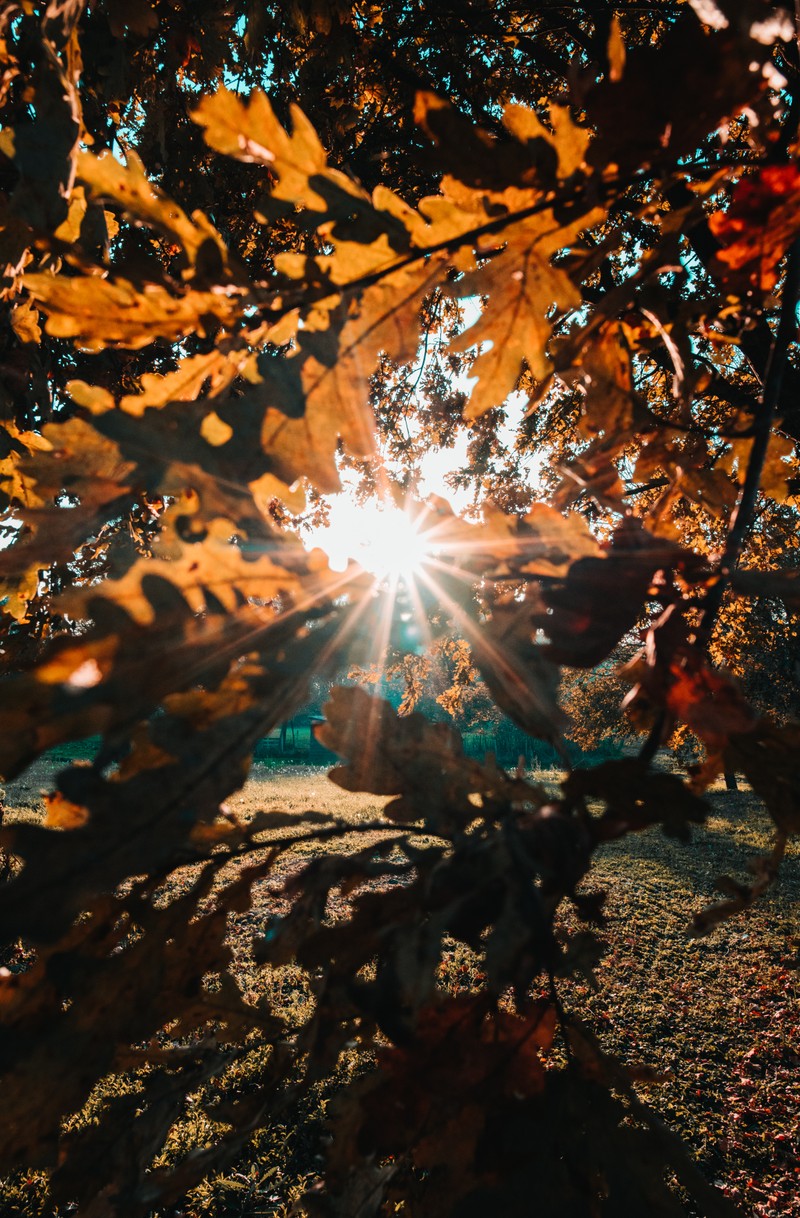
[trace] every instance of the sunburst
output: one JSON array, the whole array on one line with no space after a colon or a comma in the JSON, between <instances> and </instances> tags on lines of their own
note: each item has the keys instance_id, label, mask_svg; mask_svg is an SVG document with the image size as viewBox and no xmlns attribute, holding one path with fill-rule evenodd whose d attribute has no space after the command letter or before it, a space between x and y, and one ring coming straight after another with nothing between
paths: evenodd
<instances>
[{"instance_id":1,"label":"sunburst","mask_svg":"<svg viewBox=\"0 0 800 1218\"><path fill-rule=\"evenodd\" d=\"M425 526L425 513L416 515L389 502L385 503L373 498L360 504L345 494L331 501L328 524L313 530L309 540L327 554L333 570L343 570L350 559L373 576L378 584L398 585L402 582L411 584L434 555L435 548Z\"/></svg>"}]
</instances>

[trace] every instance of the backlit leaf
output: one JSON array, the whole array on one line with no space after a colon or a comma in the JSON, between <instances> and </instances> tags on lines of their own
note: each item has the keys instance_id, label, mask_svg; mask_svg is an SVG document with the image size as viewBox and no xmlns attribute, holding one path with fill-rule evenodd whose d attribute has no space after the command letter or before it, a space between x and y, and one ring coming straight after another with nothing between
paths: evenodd
<instances>
[{"instance_id":1,"label":"backlit leaf","mask_svg":"<svg viewBox=\"0 0 800 1218\"><path fill-rule=\"evenodd\" d=\"M92 277L68 277L43 274L30 274L25 277L25 285L46 315L46 331L53 336L74 339L86 350L99 350L113 345L139 350L157 338L176 339L190 333L204 334L220 325L231 325L237 315L237 302L232 298L211 292L186 290L180 295L174 295L156 283L145 284L141 292L124 278L113 281Z\"/></svg>"},{"instance_id":2,"label":"backlit leaf","mask_svg":"<svg viewBox=\"0 0 800 1218\"><path fill-rule=\"evenodd\" d=\"M11 316L11 323L15 333L20 341L37 343L41 341L41 328L38 321L38 315L29 299L14 306Z\"/></svg>"},{"instance_id":3,"label":"backlit leaf","mask_svg":"<svg viewBox=\"0 0 800 1218\"><path fill-rule=\"evenodd\" d=\"M349 196L352 200L365 197L353 181L341 172L329 168L325 151L307 118L296 105L291 108L292 131L288 133L278 121L267 96L259 90L253 91L247 103L223 86L213 95L203 98L191 116L203 128L206 142L217 151L244 161L254 162L270 168L279 178L273 197L325 214L331 206L325 192L330 190L337 196Z\"/></svg>"},{"instance_id":4,"label":"backlit leaf","mask_svg":"<svg viewBox=\"0 0 800 1218\"><path fill-rule=\"evenodd\" d=\"M217 232L202 213L196 212L192 218L188 217L181 208L150 183L139 158L132 150L128 150L124 166L109 151L97 156L89 151L80 152L77 162L77 175L88 189L92 198L116 203L129 216L169 235L183 247L189 264L194 263L202 246L209 241L217 250L222 261L225 257L225 248Z\"/></svg>"},{"instance_id":5,"label":"backlit leaf","mask_svg":"<svg viewBox=\"0 0 800 1218\"><path fill-rule=\"evenodd\" d=\"M141 416L146 409L159 408L173 401L188 401L196 399L205 388L210 397L226 388L241 370L250 354L242 352L229 357L216 349L208 353L185 357L174 372L163 374L146 373L141 379L141 393L123 395L118 401L105 389L76 380L68 383L67 388L74 401L95 413L103 413L116 407L134 416Z\"/></svg>"},{"instance_id":6,"label":"backlit leaf","mask_svg":"<svg viewBox=\"0 0 800 1218\"><path fill-rule=\"evenodd\" d=\"M105 597L124 608L132 619L144 625L153 622L162 602L157 591L161 582L172 586L196 613L206 608L208 596L232 612L249 596L267 603L279 597L297 597L302 587L297 576L266 555L245 556L241 545L233 541L234 527L229 521L217 520L210 523L202 540L182 546L176 556L141 559L122 575L100 584L72 590L57 601L60 608L74 616L85 616L95 598Z\"/></svg>"},{"instance_id":7,"label":"backlit leaf","mask_svg":"<svg viewBox=\"0 0 800 1218\"><path fill-rule=\"evenodd\" d=\"M766 166L741 179L734 188L731 204L727 210L715 212L709 219L709 227L723 246L717 257L722 277L730 287L741 290L751 285L766 293L775 286L778 278L778 265L788 246L800 230L797 201L800 196L800 172L795 164Z\"/></svg>"}]
</instances>

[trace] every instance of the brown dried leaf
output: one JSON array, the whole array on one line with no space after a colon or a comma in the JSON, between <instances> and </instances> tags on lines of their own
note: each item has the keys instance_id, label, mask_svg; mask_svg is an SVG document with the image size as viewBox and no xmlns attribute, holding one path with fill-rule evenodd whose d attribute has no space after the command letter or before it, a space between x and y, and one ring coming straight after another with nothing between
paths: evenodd
<instances>
[{"instance_id":1,"label":"brown dried leaf","mask_svg":"<svg viewBox=\"0 0 800 1218\"><path fill-rule=\"evenodd\" d=\"M428 722L420 713L399 718L389 702L372 697L358 687L334 687L325 708L326 722L314 729L316 737L325 747L348 759L348 765L336 767L330 773L331 780L347 790L399 796L385 807L384 814L392 820L403 822L425 819L435 831L450 832L453 826L471 822L479 813L469 796L476 793L529 802L539 806L546 797L540 789L517 779L510 779L501 771L464 757L459 735L445 724Z\"/></svg>"},{"instance_id":2,"label":"brown dried leaf","mask_svg":"<svg viewBox=\"0 0 800 1218\"><path fill-rule=\"evenodd\" d=\"M651 770L636 758L605 762L591 768L574 770L564 782L563 787L567 799L601 799L606 805L602 816L595 821L593 827L598 840L607 840L643 830L655 824L662 824L665 834L684 839L689 839L691 824L702 823L710 812L710 806L676 775Z\"/></svg>"},{"instance_id":3,"label":"brown dried leaf","mask_svg":"<svg viewBox=\"0 0 800 1218\"><path fill-rule=\"evenodd\" d=\"M467 634L474 660L495 700L504 712L520 727L532 736L553 742L560 741L566 720L557 702L559 671L549 658L545 648L534 642L535 628L533 623L536 608L540 603L536 594L531 592L521 601L510 599L494 605L491 618L470 629Z\"/></svg>"}]
</instances>

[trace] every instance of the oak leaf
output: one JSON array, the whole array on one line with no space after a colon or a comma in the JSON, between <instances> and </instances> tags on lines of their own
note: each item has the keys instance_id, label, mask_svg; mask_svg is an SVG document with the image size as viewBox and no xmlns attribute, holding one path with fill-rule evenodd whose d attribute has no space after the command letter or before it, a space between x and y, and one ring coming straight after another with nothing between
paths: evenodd
<instances>
[{"instance_id":1,"label":"oak leaf","mask_svg":"<svg viewBox=\"0 0 800 1218\"><path fill-rule=\"evenodd\" d=\"M22 343L39 343L41 339L41 329L38 318L38 313L30 300L25 300L14 306L11 315L11 324L14 331Z\"/></svg>"},{"instance_id":2,"label":"oak leaf","mask_svg":"<svg viewBox=\"0 0 800 1218\"><path fill-rule=\"evenodd\" d=\"M69 381L66 388L73 400L97 415L116 408L138 417L148 409L162 407L173 401L194 401L205 388L208 396L212 397L223 391L241 371L250 356L246 350L228 355L214 348L211 352L185 357L172 373L145 373L140 379L140 393L122 395L118 400L106 389L77 380Z\"/></svg>"},{"instance_id":3,"label":"oak leaf","mask_svg":"<svg viewBox=\"0 0 800 1218\"><path fill-rule=\"evenodd\" d=\"M636 399L628 336L624 324L608 323L590 337L581 351L575 370L562 371L562 379L568 382L575 380L583 391L581 428L591 437L601 433L614 437L621 443L632 424Z\"/></svg>"},{"instance_id":4,"label":"oak leaf","mask_svg":"<svg viewBox=\"0 0 800 1218\"><path fill-rule=\"evenodd\" d=\"M35 564L22 570L18 575L0 578L0 609L18 621L23 622L28 614L30 604L38 594L40 583L40 568Z\"/></svg>"},{"instance_id":5,"label":"oak leaf","mask_svg":"<svg viewBox=\"0 0 800 1218\"><path fill-rule=\"evenodd\" d=\"M124 166L108 150L98 156L87 150L80 151L77 161L77 175L94 199L116 202L127 216L165 233L182 246L189 264L194 264L202 247L209 241L216 249L221 263L226 259L225 245L213 226L201 212L196 211L191 218L172 200L148 180L141 161L133 149L128 149Z\"/></svg>"},{"instance_id":6,"label":"oak leaf","mask_svg":"<svg viewBox=\"0 0 800 1218\"><path fill-rule=\"evenodd\" d=\"M267 406L262 429L262 448L273 464L273 472L290 485L303 475L324 493L341 489L335 457L338 438L352 456L369 456L375 452L375 420L369 401L369 385L381 351L400 361L414 356L418 340L420 307L444 271L442 256L406 269L396 271L357 295L331 299L329 309L318 309L313 320L317 328L307 327L299 332L295 350L286 357L272 357L258 365L264 381L246 393Z\"/></svg>"},{"instance_id":7,"label":"oak leaf","mask_svg":"<svg viewBox=\"0 0 800 1218\"><path fill-rule=\"evenodd\" d=\"M529 591L524 600L509 597L493 605L491 618L466 632L475 662L495 700L512 721L533 737L559 743L566 721L558 705L557 695L559 676L558 669L544 648L535 641L534 613L540 603L535 593Z\"/></svg>"},{"instance_id":8,"label":"oak leaf","mask_svg":"<svg viewBox=\"0 0 800 1218\"><path fill-rule=\"evenodd\" d=\"M486 294L488 298L480 316L459 338L454 345L457 350L466 350L480 343L491 342L491 349L479 353L472 363L471 374L478 377L478 384L473 388L464 416L469 419L477 418L493 407L502 404L517 385L525 361L536 379L543 380L551 373L553 364L546 348L552 332L554 310L565 312L578 308L582 299L580 291L565 270L552 262L553 254L574 242L580 233L603 218L603 209L595 208L566 223L558 221L550 208L509 226L506 245L475 271L468 271L458 285L460 296Z\"/></svg>"},{"instance_id":9,"label":"oak leaf","mask_svg":"<svg viewBox=\"0 0 800 1218\"><path fill-rule=\"evenodd\" d=\"M222 85L217 92L202 99L191 116L204 129L205 142L217 151L240 160L259 164L271 169L279 179L272 193L278 199L325 214L330 211L329 192L348 201L369 198L347 175L328 167L327 155L311 124L299 107L293 104L290 109L292 129L290 134L278 121L268 97L260 90L254 90L247 103Z\"/></svg>"},{"instance_id":10,"label":"oak leaf","mask_svg":"<svg viewBox=\"0 0 800 1218\"><path fill-rule=\"evenodd\" d=\"M147 346L156 338L175 340L193 332L202 336L220 324L231 326L240 312L240 302L223 294L188 289L180 295L174 295L158 284L148 282L140 289L123 277L112 281L94 277L54 275L35 273L25 276L23 282L46 315L46 331L55 337L75 339L85 350L94 351L116 346L137 349Z\"/></svg>"},{"instance_id":11,"label":"oak leaf","mask_svg":"<svg viewBox=\"0 0 800 1218\"><path fill-rule=\"evenodd\" d=\"M329 777L343 789L397 796L382 810L389 819L403 823L425 818L437 831L473 821L477 809L468 796L476 792L540 804L544 797L540 789L519 779L511 779L494 767L484 767L464 756L459 734L443 723L431 723L418 713L399 717L388 701L372 697L359 687L333 687L330 700L324 707L326 722L315 728L315 736L325 747L347 759L347 764L333 768Z\"/></svg>"},{"instance_id":12,"label":"oak leaf","mask_svg":"<svg viewBox=\"0 0 800 1218\"><path fill-rule=\"evenodd\" d=\"M153 623L163 598L159 594L160 582L166 583L187 602L194 612L203 612L211 599L232 613L248 598L256 598L263 603L300 595L302 584L297 574L285 568L264 553L248 558L234 539L235 527L228 521L218 519L209 523L202 540L182 545L174 556L162 557L142 558L119 577L71 589L56 600L57 608L74 616L85 616L91 612L92 602L102 597L122 606L133 620L143 625Z\"/></svg>"},{"instance_id":13,"label":"oak leaf","mask_svg":"<svg viewBox=\"0 0 800 1218\"><path fill-rule=\"evenodd\" d=\"M716 259L721 277L732 289L743 290L753 285L763 292L770 292L778 281L778 266L789 246L800 231L798 204L800 197L800 170L796 164L767 165L742 178L734 189L728 210L715 212L709 219L709 227L722 245Z\"/></svg>"}]
</instances>

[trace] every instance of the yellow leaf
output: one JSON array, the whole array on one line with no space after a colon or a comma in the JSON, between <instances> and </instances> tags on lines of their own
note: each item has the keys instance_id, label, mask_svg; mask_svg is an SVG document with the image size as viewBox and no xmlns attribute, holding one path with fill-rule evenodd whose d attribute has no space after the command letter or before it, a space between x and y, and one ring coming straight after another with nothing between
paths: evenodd
<instances>
[{"instance_id":1,"label":"yellow leaf","mask_svg":"<svg viewBox=\"0 0 800 1218\"><path fill-rule=\"evenodd\" d=\"M189 333L206 334L205 317L212 316L224 325L232 325L239 314L238 302L234 298L210 292L189 290L176 297L158 284L147 283L140 289L123 278L112 281L89 276L71 277L34 273L24 277L23 282L47 315L46 331L55 337L74 338L85 350L97 350L114 346L140 350L158 337L175 340Z\"/></svg>"},{"instance_id":2,"label":"yellow leaf","mask_svg":"<svg viewBox=\"0 0 800 1218\"><path fill-rule=\"evenodd\" d=\"M66 244L73 244L77 242L80 236L81 227L87 210L87 203L84 190L81 185L77 184L72 188L67 216L63 222L55 231L54 236Z\"/></svg>"},{"instance_id":3,"label":"yellow leaf","mask_svg":"<svg viewBox=\"0 0 800 1218\"><path fill-rule=\"evenodd\" d=\"M585 165L587 149L591 140L591 132L586 128L578 127L573 121L568 107L552 105L548 115L552 131L543 123L535 112L526 106L510 103L504 108L502 121L505 129L520 142L525 143L535 139L541 139L552 146L557 158L557 176L565 180Z\"/></svg>"},{"instance_id":4,"label":"yellow leaf","mask_svg":"<svg viewBox=\"0 0 800 1218\"><path fill-rule=\"evenodd\" d=\"M787 482L796 476L796 465L795 442L788 437L774 431L770 437L761 480L761 489L763 493L779 501L786 499L788 491ZM753 442L751 438L729 440L727 450L719 459L717 465L735 476L741 485L744 481Z\"/></svg>"},{"instance_id":5,"label":"yellow leaf","mask_svg":"<svg viewBox=\"0 0 800 1218\"><path fill-rule=\"evenodd\" d=\"M56 498L66 484L79 496L83 505L107 503L121 494L129 485L128 479L135 465L124 458L117 444L99 433L88 420L74 418L62 423L47 424L43 429L50 451L28 460L27 467L36 477L38 486L49 496Z\"/></svg>"},{"instance_id":6,"label":"yellow leaf","mask_svg":"<svg viewBox=\"0 0 800 1218\"><path fill-rule=\"evenodd\" d=\"M38 312L33 306L32 301L28 299L14 306L11 313L11 325L18 338L25 343L40 343L42 334L38 318Z\"/></svg>"},{"instance_id":7,"label":"yellow leaf","mask_svg":"<svg viewBox=\"0 0 800 1218\"><path fill-rule=\"evenodd\" d=\"M37 452L45 452L52 447L45 437L33 432L21 431L10 421L6 421L3 426L7 436L6 442L8 455L0 461L0 485L8 499L21 507L36 508L43 506L44 501L36 486L36 480L31 476L24 464L28 455Z\"/></svg>"},{"instance_id":8,"label":"yellow leaf","mask_svg":"<svg viewBox=\"0 0 800 1218\"><path fill-rule=\"evenodd\" d=\"M232 427L222 419L216 412L212 411L204 417L200 429L200 433L207 442L215 447L224 445L234 433Z\"/></svg>"},{"instance_id":9,"label":"yellow leaf","mask_svg":"<svg viewBox=\"0 0 800 1218\"><path fill-rule=\"evenodd\" d=\"M274 197L322 213L330 211L330 199L319 192L311 180L323 180L340 195L368 202L368 196L347 175L328 167L326 153L308 119L295 104L290 109L292 127L291 135L278 121L267 97L261 90L254 90L247 104L223 86L214 94L203 98L192 114L194 121L203 127L206 143L217 151L240 160L268 166L277 176L278 182L273 192Z\"/></svg>"},{"instance_id":10,"label":"yellow leaf","mask_svg":"<svg viewBox=\"0 0 800 1218\"><path fill-rule=\"evenodd\" d=\"M621 437L630 427L633 420L635 399L631 361L624 328L620 323L606 323L588 338L573 369L562 371L561 378L568 383L575 380L583 390L581 430L591 438L601 433Z\"/></svg>"},{"instance_id":11,"label":"yellow leaf","mask_svg":"<svg viewBox=\"0 0 800 1218\"><path fill-rule=\"evenodd\" d=\"M201 246L209 240L215 245L224 261L226 254L224 243L214 228L201 212L195 212L190 219L178 205L150 182L136 153L129 149L126 154L127 164L123 166L108 150L98 156L88 151L78 153L77 173L95 199L112 201L118 204L126 214L167 234L183 247L189 261L194 262Z\"/></svg>"},{"instance_id":12,"label":"yellow leaf","mask_svg":"<svg viewBox=\"0 0 800 1218\"><path fill-rule=\"evenodd\" d=\"M298 514L304 510L306 505L306 496L301 484L297 484L290 487L272 474L267 473L248 484L249 489L257 506L263 515L268 515L269 509L273 500L278 499L293 513Z\"/></svg>"},{"instance_id":13,"label":"yellow leaf","mask_svg":"<svg viewBox=\"0 0 800 1218\"><path fill-rule=\"evenodd\" d=\"M230 541L236 530L230 521L218 519L212 521L204 538L194 543L180 544L176 538L169 541L172 557L139 558L121 577L107 579L103 583L71 588L55 600L58 610L74 616L85 616L96 598L108 599L123 607L130 616L143 625L151 625L156 619L162 599L173 603L174 590L180 592L190 608L198 614L207 608L211 600L233 613L248 597L267 603L279 597L297 595L301 589L301 577L264 554L246 557L241 546ZM159 588L159 580L173 588L171 593Z\"/></svg>"},{"instance_id":14,"label":"yellow leaf","mask_svg":"<svg viewBox=\"0 0 800 1218\"><path fill-rule=\"evenodd\" d=\"M779 501L786 499L788 492L787 481L796 476L796 465L795 442L786 436L773 432L770 439L761 480L761 489L767 495Z\"/></svg>"},{"instance_id":15,"label":"yellow leaf","mask_svg":"<svg viewBox=\"0 0 800 1218\"><path fill-rule=\"evenodd\" d=\"M683 472L677 483L679 490L691 500L715 516L722 517L727 516L735 504L737 496L737 489L735 484L722 468L714 469L689 469Z\"/></svg>"},{"instance_id":16,"label":"yellow leaf","mask_svg":"<svg viewBox=\"0 0 800 1218\"><path fill-rule=\"evenodd\" d=\"M34 599L38 591L39 583L39 566L37 564L24 571L17 577L0 579L0 609L14 618L18 621L22 621L28 614L30 602Z\"/></svg>"},{"instance_id":17,"label":"yellow leaf","mask_svg":"<svg viewBox=\"0 0 800 1218\"><path fill-rule=\"evenodd\" d=\"M551 372L552 365L546 349L552 330L552 310L566 311L579 307L582 297L565 270L552 264L552 254L570 243L584 229L602 218L602 210L596 209L562 227L550 209L532 216L510 229L507 246L487 264L464 276L458 286L461 295L488 294L488 300L479 318L456 342L456 349L462 350L490 340L492 348L478 355L472 364L471 375L479 377L465 411L465 418L475 419L491 408L502 404L517 384L525 359L535 379L543 380Z\"/></svg>"},{"instance_id":18,"label":"yellow leaf","mask_svg":"<svg viewBox=\"0 0 800 1218\"><path fill-rule=\"evenodd\" d=\"M319 310L308 326L298 333L296 347L288 357L277 358L261 369L264 381L254 392L269 404L262 427L262 446L272 462L273 472L290 487L302 475L326 494L341 489L335 456L339 437L350 454L363 457L375 452L374 418L369 401L369 382L376 369L380 351L398 360L413 358L419 339L419 313L423 300L440 279L447 264L445 255L439 255L391 274L353 298L345 297L330 310Z\"/></svg>"},{"instance_id":19,"label":"yellow leaf","mask_svg":"<svg viewBox=\"0 0 800 1218\"><path fill-rule=\"evenodd\" d=\"M67 391L75 401L95 414L101 414L117 407L128 414L141 418L146 409L162 407L173 401L190 401L196 399L205 386L208 397L213 397L230 384L251 357L247 349L228 355L216 350L206 353L188 357L180 362L177 369L166 374L144 373L140 379L141 393L124 395L117 402L107 390L78 380L68 382Z\"/></svg>"},{"instance_id":20,"label":"yellow leaf","mask_svg":"<svg viewBox=\"0 0 800 1218\"><path fill-rule=\"evenodd\" d=\"M105 413L116 408L116 402L112 394L103 387L91 385L81 380L72 380L67 383L66 389L69 394L78 405L88 410L93 414L97 415Z\"/></svg>"},{"instance_id":21,"label":"yellow leaf","mask_svg":"<svg viewBox=\"0 0 800 1218\"><path fill-rule=\"evenodd\" d=\"M537 210L557 181L569 178L584 167L591 136L587 129L576 126L567 107L552 106L547 127L532 109L513 104L504 108L503 123L512 140L492 140L486 133L471 127L445 102L429 94L419 94L414 116L440 145L460 134L470 153L465 158L465 180L461 180L454 156L448 161L452 171L442 179L441 195L421 200L419 211L429 226L423 231L408 224L416 242L455 242L463 235L466 248L450 259L464 273L455 290L462 295L488 295L488 301L480 317L455 344L459 351L489 341L493 347L477 356L471 371L479 378L465 413L472 420L505 400L518 381L525 360L536 380L544 380L553 368L546 349L552 330L552 311L578 308L581 295L565 270L552 264L552 255L572 244L581 231L602 220L605 211L598 207L562 224L551 207ZM494 236L474 237L474 231L506 214L509 226L503 230L504 249ZM531 151L527 146L539 140L551 146L556 164L551 168ZM502 168L511 184L498 191L482 184L488 180ZM476 267L471 249L490 260Z\"/></svg>"},{"instance_id":22,"label":"yellow leaf","mask_svg":"<svg viewBox=\"0 0 800 1218\"><path fill-rule=\"evenodd\" d=\"M533 552L522 568L525 573L563 577L573 562L585 557L603 557L604 553L589 528L584 518L574 511L565 515L555 509L543 504L535 504L525 518L524 527L519 539L522 553Z\"/></svg>"}]
</instances>

